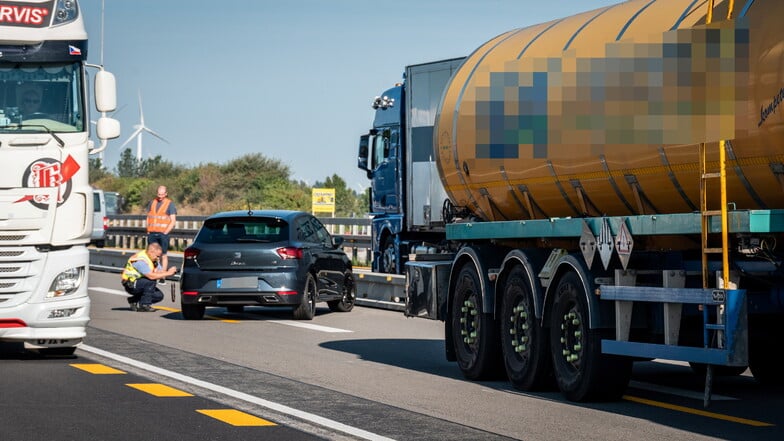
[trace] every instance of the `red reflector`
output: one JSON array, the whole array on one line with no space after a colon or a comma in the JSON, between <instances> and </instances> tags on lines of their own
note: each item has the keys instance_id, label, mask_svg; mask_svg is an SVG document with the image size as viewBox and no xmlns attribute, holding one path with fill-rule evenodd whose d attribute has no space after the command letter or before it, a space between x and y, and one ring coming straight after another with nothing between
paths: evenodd
<instances>
[{"instance_id":1,"label":"red reflector","mask_svg":"<svg viewBox=\"0 0 784 441\"><path fill-rule=\"evenodd\" d=\"M276 293L279 295L296 295L297 293L297 291L280 291Z\"/></svg>"},{"instance_id":2,"label":"red reflector","mask_svg":"<svg viewBox=\"0 0 784 441\"><path fill-rule=\"evenodd\" d=\"M103 218L103 228L105 231L108 230L109 222L109 218L105 216Z\"/></svg>"},{"instance_id":3,"label":"red reflector","mask_svg":"<svg viewBox=\"0 0 784 441\"><path fill-rule=\"evenodd\" d=\"M192 296L195 296L199 294L198 291L184 291L183 290L182 295Z\"/></svg>"},{"instance_id":4,"label":"red reflector","mask_svg":"<svg viewBox=\"0 0 784 441\"><path fill-rule=\"evenodd\" d=\"M283 247L276 250L277 254L284 260L291 259L301 259L303 255L303 252L301 248L291 247Z\"/></svg>"},{"instance_id":5,"label":"red reflector","mask_svg":"<svg viewBox=\"0 0 784 441\"><path fill-rule=\"evenodd\" d=\"M19 319L0 319L0 328L20 328L27 327L26 323L23 320Z\"/></svg>"}]
</instances>

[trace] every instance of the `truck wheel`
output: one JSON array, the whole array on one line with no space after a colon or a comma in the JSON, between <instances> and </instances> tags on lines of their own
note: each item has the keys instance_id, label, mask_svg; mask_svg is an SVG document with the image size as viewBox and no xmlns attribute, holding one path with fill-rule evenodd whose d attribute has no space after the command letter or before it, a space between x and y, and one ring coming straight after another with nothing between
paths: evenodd
<instances>
[{"instance_id":1,"label":"truck wheel","mask_svg":"<svg viewBox=\"0 0 784 441\"><path fill-rule=\"evenodd\" d=\"M577 274L569 271L559 282L556 288L550 324L550 342L554 369L557 383L563 395L570 401L609 400L618 400L627 387L631 374L632 362L630 358L601 354L601 332L597 329L589 329L588 321L587 293Z\"/></svg>"},{"instance_id":2,"label":"truck wheel","mask_svg":"<svg viewBox=\"0 0 784 441\"><path fill-rule=\"evenodd\" d=\"M381 272L389 274L397 274L397 266L395 257L396 255L396 251L393 236L387 236L384 240L380 262L380 268Z\"/></svg>"},{"instance_id":3,"label":"truck wheel","mask_svg":"<svg viewBox=\"0 0 784 441\"><path fill-rule=\"evenodd\" d=\"M328 301L327 303L331 311L336 312L348 312L353 309L356 297L356 290L352 276L346 276L343 288L343 297L338 300Z\"/></svg>"},{"instance_id":4,"label":"truck wheel","mask_svg":"<svg viewBox=\"0 0 784 441\"><path fill-rule=\"evenodd\" d=\"M316 305L317 289L315 280L312 274L308 274L303 292L301 303L293 311L293 318L296 320L312 320L315 315Z\"/></svg>"},{"instance_id":5,"label":"truck wheel","mask_svg":"<svg viewBox=\"0 0 784 441\"><path fill-rule=\"evenodd\" d=\"M205 306L196 304L181 304L181 309L182 315L185 320L200 320L203 318L205 311Z\"/></svg>"},{"instance_id":6,"label":"truck wheel","mask_svg":"<svg viewBox=\"0 0 784 441\"><path fill-rule=\"evenodd\" d=\"M507 375L515 388L525 391L537 390L553 384L552 364L546 332L539 324L535 317L534 300L529 288L528 281L523 270L518 266L511 271L503 287L503 302L501 318L501 342L503 357Z\"/></svg>"},{"instance_id":7,"label":"truck wheel","mask_svg":"<svg viewBox=\"0 0 784 441\"><path fill-rule=\"evenodd\" d=\"M472 265L465 265L460 271L457 279L452 306L452 314L450 330L453 339L458 366L467 379L475 380L497 378L500 373L501 361L498 334L498 325L491 314L486 314L483 310L481 291L481 286L478 275Z\"/></svg>"}]
</instances>

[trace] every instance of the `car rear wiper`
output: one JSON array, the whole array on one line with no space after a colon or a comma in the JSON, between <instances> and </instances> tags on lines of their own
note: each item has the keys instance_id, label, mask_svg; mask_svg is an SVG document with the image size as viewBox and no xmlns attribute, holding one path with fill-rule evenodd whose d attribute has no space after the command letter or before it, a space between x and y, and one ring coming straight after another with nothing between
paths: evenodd
<instances>
[{"instance_id":1,"label":"car rear wiper","mask_svg":"<svg viewBox=\"0 0 784 441\"><path fill-rule=\"evenodd\" d=\"M271 241L266 239L246 238L238 238L234 241L239 242L245 242L264 243L268 243Z\"/></svg>"}]
</instances>

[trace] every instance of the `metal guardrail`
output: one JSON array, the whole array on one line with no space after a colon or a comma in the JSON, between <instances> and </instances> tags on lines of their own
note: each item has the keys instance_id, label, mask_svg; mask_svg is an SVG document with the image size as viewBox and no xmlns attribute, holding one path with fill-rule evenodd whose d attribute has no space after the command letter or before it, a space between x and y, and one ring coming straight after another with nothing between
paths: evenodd
<instances>
[{"instance_id":1,"label":"metal guardrail","mask_svg":"<svg viewBox=\"0 0 784 441\"><path fill-rule=\"evenodd\" d=\"M372 258L371 249L371 220L367 218L326 218L318 217L332 235L343 237L344 243L343 248L353 261L362 265L368 266ZM146 245L146 215L114 215L108 217L109 221L105 242L106 246L124 249L140 249ZM170 250L183 250L191 244L196 234L207 216L182 216L178 215L175 223L175 227L170 234L171 241Z\"/></svg>"}]
</instances>

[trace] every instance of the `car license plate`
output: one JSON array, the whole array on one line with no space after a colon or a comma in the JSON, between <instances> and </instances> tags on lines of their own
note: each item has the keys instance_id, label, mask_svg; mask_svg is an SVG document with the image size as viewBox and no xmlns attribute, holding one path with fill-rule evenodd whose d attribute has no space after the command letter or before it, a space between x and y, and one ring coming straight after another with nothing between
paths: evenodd
<instances>
[{"instance_id":1,"label":"car license plate","mask_svg":"<svg viewBox=\"0 0 784 441\"><path fill-rule=\"evenodd\" d=\"M254 276L251 277L239 277L219 279L217 282L217 287L224 289L253 288L258 288L258 278Z\"/></svg>"}]
</instances>

